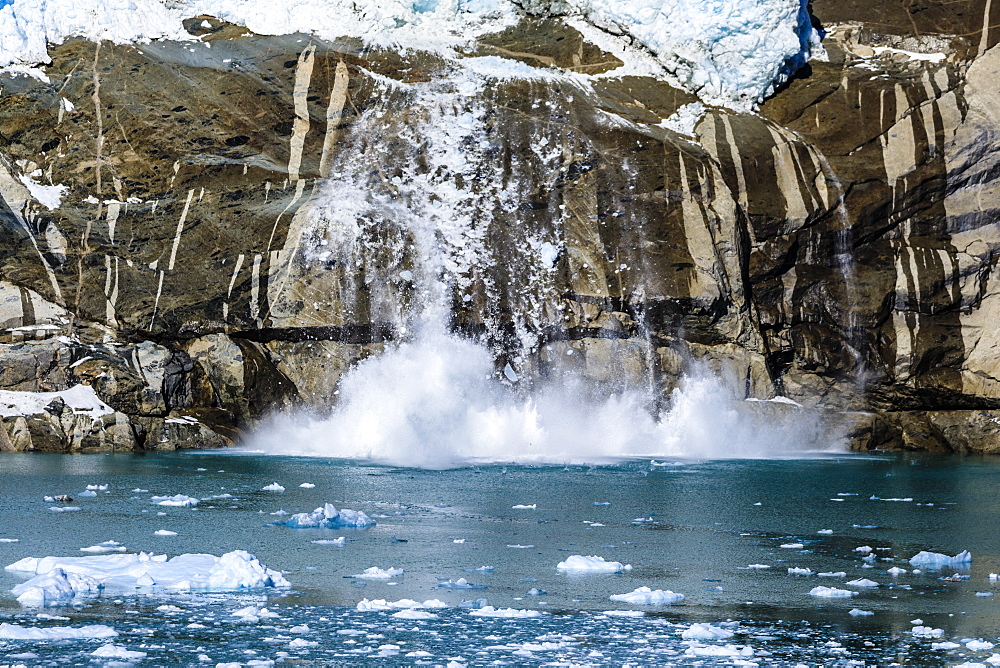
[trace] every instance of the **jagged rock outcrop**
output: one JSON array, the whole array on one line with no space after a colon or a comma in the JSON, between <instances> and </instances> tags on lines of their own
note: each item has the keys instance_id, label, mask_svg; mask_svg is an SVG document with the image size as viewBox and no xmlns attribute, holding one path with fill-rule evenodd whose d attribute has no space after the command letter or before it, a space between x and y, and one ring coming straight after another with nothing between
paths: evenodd
<instances>
[{"instance_id":1,"label":"jagged rock outcrop","mask_svg":"<svg viewBox=\"0 0 1000 668\"><path fill-rule=\"evenodd\" d=\"M364 48L350 39L332 43L301 35L261 37L209 17L190 24L201 41L127 46L72 40L50 49L49 81L0 74L0 390L42 392L88 385L115 413L96 425L79 417L7 415L0 430L0 449L131 449L229 444L268 413L304 404L323 410L336 400L337 380L351 365L405 336L428 272L447 277L453 328L484 341L520 384L572 371L610 388L651 378L666 394L693 362L702 362L728 380L737 396L764 399L782 395L827 414L858 446L981 451L1000 450L1000 330L996 329L1000 122L1000 4L968 0L901 4L816 1L811 9L826 34L827 61L815 60L753 114L710 108L687 136L668 121L696 98L651 77L613 77L618 60L557 19L533 19L478 41L464 70L439 56ZM435 232L448 262L428 270L401 210L434 221L443 208L463 224ZM498 57L540 69L530 78L508 76Z\"/></svg>"}]
</instances>

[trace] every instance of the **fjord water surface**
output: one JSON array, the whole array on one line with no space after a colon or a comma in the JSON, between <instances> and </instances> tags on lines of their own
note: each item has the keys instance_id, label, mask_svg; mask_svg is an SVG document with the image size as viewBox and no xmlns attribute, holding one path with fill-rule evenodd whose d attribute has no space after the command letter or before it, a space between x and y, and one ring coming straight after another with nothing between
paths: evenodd
<instances>
[{"instance_id":1,"label":"fjord water surface","mask_svg":"<svg viewBox=\"0 0 1000 668\"><path fill-rule=\"evenodd\" d=\"M907 662L925 666L991 657L992 651L967 648L969 639L996 642L999 617L991 574L1000 571L1000 544L995 533L997 460L897 454L818 456L797 459L629 461L610 466L485 466L436 471L383 467L341 460L214 453L193 454L6 455L0 460L5 482L0 539L0 560L5 566L27 556L79 556L81 547L117 540L130 550L175 554L247 549L269 567L284 571L293 589L219 594L117 593L43 611L69 620L38 618L38 609L22 609L9 592L24 576L0 571L0 621L34 627L104 623L118 630L117 645L147 653L146 665L199 663L300 660L313 665L371 662L489 663L498 660L520 665L558 661L597 665L658 664L743 660L767 665ZM99 641L0 641L0 662L52 665L90 664ZM325 502L364 511L379 523L367 530L292 529L274 524L287 512L309 511ZM439 599L449 606L420 619L394 617L396 610L362 612L355 608L362 599L404 600ZM953 554L966 549L973 554L972 568L914 573L907 561L921 549ZM566 574L555 566L573 554L601 556L633 567L619 574ZM629 605L608 598L643 586L683 593L684 601L668 606ZM484 598L494 607L542 611L537 619L476 618L461 602ZM680 634L694 623L711 623L733 634L717 640L685 639ZM149 497L178 493L203 499L194 509L153 506ZM350 578L372 566L403 569L404 575L380 581ZM70 493L79 512L51 512L43 496ZM820 598L808 594L817 585L859 591L853 598ZM233 617L233 611L266 605L277 617ZM486 589L453 590L438 585L461 578ZM914 636L915 625L941 630L938 638ZM109 484L93 498L77 496L88 485ZM860 578L876 581L877 588L851 587L847 582ZM874 561L862 562L861 546L873 547ZM346 536L344 546L312 543ZM790 576L792 567L810 569L815 575ZM275 481L286 491L261 491ZM892 577L890 566L909 571ZM851 616L852 608L875 614Z\"/></svg>"}]
</instances>

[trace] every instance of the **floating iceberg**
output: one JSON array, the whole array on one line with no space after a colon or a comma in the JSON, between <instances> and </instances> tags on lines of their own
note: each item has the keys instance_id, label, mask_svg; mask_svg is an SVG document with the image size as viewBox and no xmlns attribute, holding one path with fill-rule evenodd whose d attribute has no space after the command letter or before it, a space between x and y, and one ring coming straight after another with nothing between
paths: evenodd
<instances>
[{"instance_id":1,"label":"floating iceberg","mask_svg":"<svg viewBox=\"0 0 1000 668\"><path fill-rule=\"evenodd\" d=\"M855 608L851 610L847 613L853 616L870 616L874 615L874 612L862 610Z\"/></svg>"},{"instance_id":2,"label":"floating iceberg","mask_svg":"<svg viewBox=\"0 0 1000 668\"><path fill-rule=\"evenodd\" d=\"M513 619L518 619L537 618L542 617L544 613L536 610L531 610L507 608L495 608L492 606L485 606L481 608L472 610L468 613L473 616L482 617Z\"/></svg>"},{"instance_id":3,"label":"floating iceberg","mask_svg":"<svg viewBox=\"0 0 1000 668\"><path fill-rule=\"evenodd\" d=\"M420 610L404 609L392 614L392 617L401 619L418 620L429 620L438 618L436 614Z\"/></svg>"},{"instance_id":4,"label":"floating iceberg","mask_svg":"<svg viewBox=\"0 0 1000 668\"><path fill-rule=\"evenodd\" d=\"M583 572L604 573L619 573L623 571L632 569L632 565L624 565L619 562L610 562L599 556L590 556L572 555L564 561L558 563L556 568L560 570Z\"/></svg>"},{"instance_id":5,"label":"floating iceberg","mask_svg":"<svg viewBox=\"0 0 1000 668\"><path fill-rule=\"evenodd\" d=\"M360 611L376 611L414 609L439 609L446 608L447 604L437 599L426 600L421 603L417 601L409 599L403 599L391 602L381 599L370 600L366 598L361 601L357 604L356 609Z\"/></svg>"},{"instance_id":6,"label":"floating iceberg","mask_svg":"<svg viewBox=\"0 0 1000 668\"><path fill-rule=\"evenodd\" d=\"M198 505L199 499L181 494L177 494L172 496L154 496L150 498L154 504L162 506L179 507L192 507Z\"/></svg>"},{"instance_id":7,"label":"floating iceberg","mask_svg":"<svg viewBox=\"0 0 1000 668\"><path fill-rule=\"evenodd\" d=\"M626 594L610 595L611 600L634 604L657 605L671 604L683 600L684 595L667 590L652 590L648 587L643 586L636 589Z\"/></svg>"},{"instance_id":8,"label":"floating iceberg","mask_svg":"<svg viewBox=\"0 0 1000 668\"><path fill-rule=\"evenodd\" d=\"M879 583L873 581L869 579L856 579L846 583L847 585L856 587L865 588L876 588L880 586Z\"/></svg>"},{"instance_id":9,"label":"floating iceberg","mask_svg":"<svg viewBox=\"0 0 1000 668\"><path fill-rule=\"evenodd\" d=\"M264 487L263 487L261 491L267 491L284 492L286 488L276 482L274 482Z\"/></svg>"},{"instance_id":10,"label":"floating iceberg","mask_svg":"<svg viewBox=\"0 0 1000 668\"><path fill-rule=\"evenodd\" d=\"M943 629L937 629L926 626L919 625L912 627L910 632L914 637L933 638L938 638L942 637L944 633Z\"/></svg>"},{"instance_id":11,"label":"floating iceberg","mask_svg":"<svg viewBox=\"0 0 1000 668\"><path fill-rule=\"evenodd\" d=\"M460 578L457 580L449 580L438 584L438 588L451 589L484 589L489 588L485 585L469 583L465 578Z\"/></svg>"},{"instance_id":12,"label":"floating iceberg","mask_svg":"<svg viewBox=\"0 0 1000 668\"><path fill-rule=\"evenodd\" d=\"M89 654L94 657L105 659L118 659L129 662L138 660L147 657L147 652L129 650L123 646L111 644L106 644Z\"/></svg>"},{"instance_id":13,"label":"floating iceberg","mask_svg":"<svg viewBox=\"0 0 1000 668\"><path fill-rule=\"evenodd\" d=\"M847 590L822 586L818 586L810 590L809 594L813 596L825 598L845 598L859 595L858 592Z\"/></svg>"},{"instance_id":14,"label":"floating iceberg","mask_svg":"<svg viewBox=\"0 0 1000 668\"><path fill-rule=\"evenodd\" d=\"M296 513L283 523L284 525L293 528L322 528L329 529L352 528L365 528L373 526L377 523L368 517L364 512L348 509L337 510L332 504L326 503L323 507L317 508L311 513Z\"/></svg>"},{"instance_id":15,"label":"floating iceberg","mask_svg":"<svg viewBox=\"0 0 1000 668\"><path fill-rule=\"evenodd\" d=\"M95 625L79 627L57 627L35 628L6 623L0 623L0 639L7 640L46 640L44 641L79 639L98 639L115 637L119 634L112 628L104 625Z\"/></svg>"},{"instance_id":16,"label":"floating iceberg","mask_svg":"<svg viewBox=\"0 0 1000 668\"><path fill-rule=\"evenodd\" d=\"M716 640L729 638L733 636L734 632L728 629L703 623L696 623L682 632L681 637L686 640Z\"/></svg>"},{"instance_id":17,"label":"floating iceberg","mask_svg":"<svg viewBox=\"0 0 1000 668\"><path fill-rule=\"evenodd\" d=\"M267 568L253 555L239 549L218 557L207 554L185 554L168 559L165 555L141 554L121 554L79 557L28 557L5 567L9 571L32 573L36 576L15 587L12 591L24 605L44 605L68 602L77 596L104 588L127 592L139 587L155 587L159 589L180 591L199 590L218 591L265 587L289 587L289 582L278 572Z\"/></svg>"},{"instance_id":18,"label":"floating iceberg","mask_svg":"<svg viewBox=\"0 0 1000 668\"><path fill-rule=\"evenodd\" d=\"M367 569L361 573L349 577L364 579L389 579L404 575L404 569L393 568L383 569L374 566Z\"/></svg>"},{"instance_id":19,"label":"floating iceberg","mask_svg":"<svg viewBox=\"0 0 1000 668\"><path fill-rule=\"evenodd\" d=\"M963 551L952 557L945 554L925 551L921 551L908 561L912 566L928 568L934 569L946 566L966 566L972 562L972 555L967 551Z\"/></svg>"}]
</instances>

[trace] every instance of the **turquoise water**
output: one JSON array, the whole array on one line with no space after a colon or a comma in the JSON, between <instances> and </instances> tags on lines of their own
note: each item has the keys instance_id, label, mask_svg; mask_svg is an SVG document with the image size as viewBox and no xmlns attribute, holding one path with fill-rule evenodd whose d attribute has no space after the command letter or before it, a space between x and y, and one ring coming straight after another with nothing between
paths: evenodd
<instances>
[{"instance_id":1,"label":"turquoise water","mask_svg":"<svg viewBox=\"0 0 1000 668\"><path fill-rule=\"evenodd\" d=\"M686 664L733 660L684 654L707 647L746 647L740 660L768 664L848 665L850 661L936 665L986 660L993 650L972 651L963 644L972 638L998 643L998 601L989 574L1000 572L1000 544L996 530L998 460L919 455L846 455L784 460L629 462L607 467L490 467L432 471L379 467L336 460L215 453L82 456L4 455L0 460L4 483L0 539L0 565L29 556L82 556L81 548L114 539L130 549L169 554L247 550L291 581L292 590L204 594L110 595L40 612L69 619L38 619L39 610L22 608L9 592L24 576L0 570L0 621L34 627L107 624L121 634L110 642L147 654L140 665L266 661L330 665L361 663L469 663ZM92 652L107 640L39 641L0 640L0 662L30 665L93 665ZM368 530L297 530L273 524L286 517L271 513L310 511L326 502L366 512L379 523ZM450 606L426 620L395 618L392 611L362 613L354 607L364 599L439 599ZM973 553L971 569L936 572L887 574L921 550ZM572 554L595 555L634 566L621 574L565 574L554 567ZM683 593L684 601L668 606L628 605L608 598L643 586ZM483 597L492 606L543 611L540 618L511 620L477 618L460 604ZM687 642L679 634L695 622L727 624L732 638ZM179 494L207 499L194 509L153 506L150 496ZM349 578L372 566L402 568L405 575L382 582ZM80 511L52 513L43 496L69 494ZM808 594L817 585L860 591L852 598L823 599ZM250 623L230 614L253 604L277 614ZM486 589L459 591L439 588L441 581L463 578ZM933 639L912 636L913 619L942 632ZM846 574L841 577L792 576L788 567ZM861 577L875 580L879 588L858 590L844 583ZM878 559L865 569L858 546L871 546ZM106 485L95 498L78 496L89 485ZM608 611L644 611L641 617L608 616ZM344 546L313 544L345 535ZM958 642L956 649L932 649L932 643ZM261 491L275 481L285 492ZM175 531L177 536L156 536L155 530ZM851 608L875 613L852 617Z\"/></svg>"}]
</instances>

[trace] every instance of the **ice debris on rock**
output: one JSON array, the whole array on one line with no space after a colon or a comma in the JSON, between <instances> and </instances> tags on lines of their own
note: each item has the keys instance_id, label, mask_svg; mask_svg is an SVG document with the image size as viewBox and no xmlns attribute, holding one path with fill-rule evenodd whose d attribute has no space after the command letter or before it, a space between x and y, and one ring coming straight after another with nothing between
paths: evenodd
<instances>
[{"instance_id":1,"label":"ice debris on rock","mask_svg":"<svg viewBox=\"0 0 1000 668\"><path fill-rule=\"evenodd\" d=\"M270 587L290 587L289 582L278 572L265 567L254 555L240 549L218 557L207 554L184 554L168 559L166 555L142 553L75 557L28 557L5 567L9 571L36 574L33 578L16 586L12 591L24 605L43 605L68 602L80 594L97 591L103 588L126 592L139 587L155 587L161 590L184 591L197 590L218 591Z\"/></svg>"},{"instance_id":2,"label":"ice debris on rock","mask_svg":"<svg viewBox=\"0 0 1000 668\"><path fill-rule=\"evenodd\" d=\"M603 557L597 556L592 556L572 555L564 561L558 563L556 568L560 570L580 572L605 573L618 573L632 569L632 565L623 565L622 563L614 561L606 561Z\"/></svg>"},{"instance_id":3,"label":"ice debris on rock","mask_svg":"<svg viewBox=\"0 0 1000 668\"><path fill-rule=\"evenodd\" d=\"M684 599L684 595L667 590L653 590L648 587L644 586L638 588L627 594L618 594L609 596L611 600L634 604L653 605L660 605L676 603Z\"/></svg>"},{"instance_id":4,"label":"ice debris on rock","mask_svg":"<svg viewBox=\"0 0 1000 668\"><path fill-rule=\"evenodd\" d=\"M282 524L292 528L324 528L329 529L352 528L366 528L377 524L363 512L350 509L342 509L338 511L332 504L326 503L323 507L317 508L311 513L298 513L293 515Z\"/></svg>"},{"instance_id":5,"label":"ice debris on rock","mask_svg":"<svg viewBox=\"0 0 1000 668\"><path fill-rule=\"evenodd\" d=\"M926 551L921 551L908 561L913 566L935 569L947 566L966 566L971 563L972 557L969 551L963 551L952 557L945 554Z\"/></svg>"}]
</instances>

